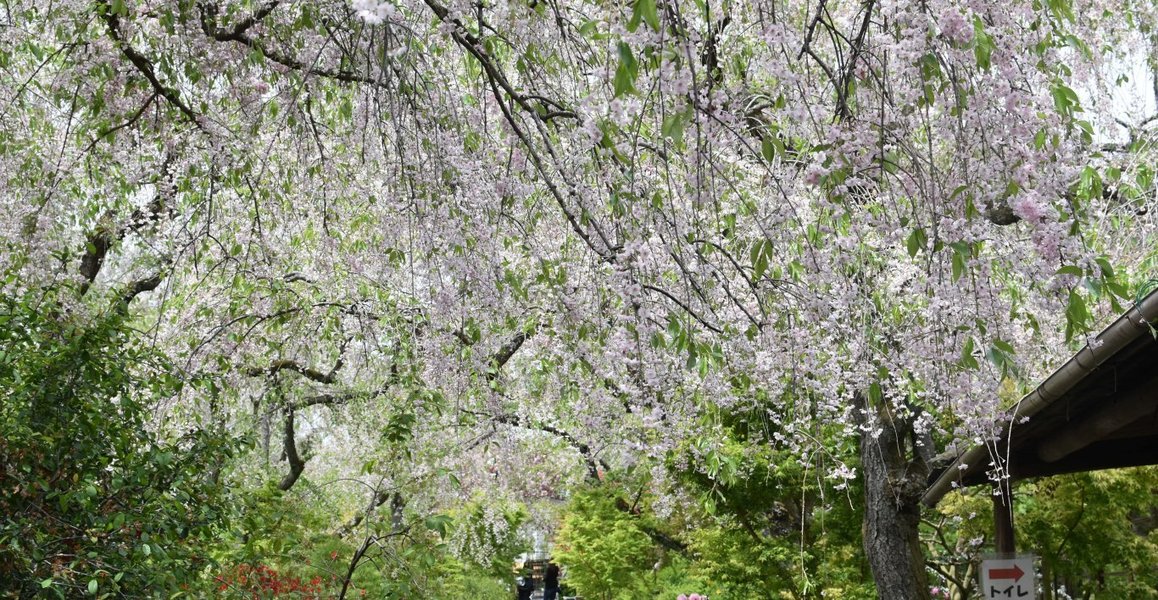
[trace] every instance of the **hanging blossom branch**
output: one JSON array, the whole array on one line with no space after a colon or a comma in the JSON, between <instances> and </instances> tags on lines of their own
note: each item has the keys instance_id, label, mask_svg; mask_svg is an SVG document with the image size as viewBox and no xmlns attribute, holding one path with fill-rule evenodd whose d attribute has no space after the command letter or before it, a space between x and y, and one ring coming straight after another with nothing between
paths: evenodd
<instances>
[{"instance_id":1,"label":"hanging blossom branch","mask_svg":"<svg viewBox=\"0 0 1158 600\"><path fill-rule=\"evenodd\" d=\"M153 63L146 57L132 46L124 37L120 17L109 3L103 0L97 3L98 12L105 23L110 36L122 53L132 64L148 81L154 90L180 111L188 121L203 130L198 115L182 99L178 91L161 83L157 77Z\"/></svg>"},{"instance_id":2,"label":"hanging blossom branch","mask_svg":"<svg viewBox=\"0 0 1158 600\"><path fill-rule=\"evenodd\" d=\"M527 151L537 171L574 232L594 252L606 262L613 263L620 248L612 244L596 222L592 221L588 224L600 239L602 245L597 245L569 204L568 199L576 199L577 195L574 186L567 182L561 170L557 170L569 188L567 194L563 193L555 179L547 169L545 162L530 136L504 100L504 96L510 99L529 116L540 130L540 134L544 134L542 117L530 101L540 95L528 96L517 91L494 61L485 51L481 40L467 30L462 21L452 17L446 7L432 0L423 0L441 22L450 26L452 39L478 61L486 76L489 87L506 120ZM546 140L543 145L555 164L559 164L559 159L552 145Z\"/></svg>"}]
</instances>

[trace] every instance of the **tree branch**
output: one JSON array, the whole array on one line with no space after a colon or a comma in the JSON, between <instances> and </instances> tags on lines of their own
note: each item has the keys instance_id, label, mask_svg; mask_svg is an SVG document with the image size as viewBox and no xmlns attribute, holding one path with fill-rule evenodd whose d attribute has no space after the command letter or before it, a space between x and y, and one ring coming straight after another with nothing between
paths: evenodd
<instances>
[{"instance_id":1,"label":"tree branch","mask_svg":"<svg viewBox=\"0 0 1158 600\"><path fill-rule=\"evenodd\" d=\"M856 38L851 44L849 60L840 78L837 91L838 97L836 115L838 119L846 119L851 116L848 104L848 90L850 82L855 72L856 63L860 60L860 56L864 48L874 6L876 0L866 0L864 4L864 16Z\"/></svg>"},{"instance_id":2,"label":"tree branch","mask_svg":"<svg viewBox=\"0 0 1158 600\"><path fill-rule=\"evenodd\" d=\"M284 424L284 432L283 449L291 470L286 474L278 484L278 488L283 491L288 491L300 477L304 470L305 462L300 456L296 447L294 420L295 412L292 407L287 407Z\"/></svg>"},{"instance_id":3,"label":"tree branch","mask_svg":"<svg viewBox=\"0 0 1158 600\"><path fill-rule=\"evenodd\" d=\"M137 280L130 284L126 291L120 299L122 304L127 307L136 297L142 293L154 290L159 287L164 278L164 273L158 273L146 278Z\"/></svg>"},{"instance_id":4,"label":"tree branch","mask_svg":"<svg viewBox=\"0 0 1158 600\"><path fill-rule=\"evenodd\" d=\"M588 471L588 477L597 482L600 478L600 468L604 471L609 469L607 463L601 459L596 458L593 451L588 444L580 441L568 432L546 424L528 424L518 416L505 414L495 415L470 411L464 411L479 416L485 416L497 422L525 429L547 433L558 437L582 455Z\"/></svg>"},{"instance_id":5,"label":"tree branch","mask_svg":"<svg viewBox=\"0 0 1158 600\"><path fill-rule=\"evenodd\" d=\"M490 362L490 367L486 376L487 380L493 380L497 378L500 371L505 365L521 347L531 334L524 332L519 332L510 340L496 351Z\"/></svg>"},{"instance_id":6,"label":"tree branch","mask_svg":"<svg viewBox=\"0 0 1158 600\"><path fill-rule=\"evenodd\" d=\"M220 8L215 4L207 2L199 2L198 6L201 12L203 19L207 16L211 18L215 31L220 37L214 36L218 39L227 40L238 40L244 33L271 13L280 4L280 0L271 0L263 5L257 10L234 25L232 29L228 31L216 30L216 16Z\"/></svg>"},{"instance_id":7,"label":"tree branch","mask_svg":"<svg viewBox=\"0 0 1158 600\"><path fill-rule=\"evenodd\" d=\"M381 83L376 79L346 70L335 70L318 68L307 64L295 57L270 48L259 39L245 34L247 30L270 14L280 3L276 1L268 2L260 9L228 30L220 29L216 24L217 5L209 3L199 3L201 30L211 38L220 42L235 42L259 52L265 57L285 67L317 76L344 82L377 85Z\"/></svg>"},{"instance_id":8,"label":"tree branch","mask_svg":"<svg viewBox=\"0 0 1158 600\"><path fill-rule=\"evenodd\" d=\"M328 384L333 384L336 380L334 370L329 373L324 373L290 359L274 360L269 367L252 367L246 370L245 374L251 376L272 375L284 370L288 370L296 372L306 378L319 383Z\"/></svg>"},{"instance_id":9,"label":"tree branch","mask_svg":"<svg viewBox=\"0 0 1158 600\"><path fill-rule=\"evenodd\" d=\"M646 290L661 294L666 297L681 308L685 312L706 328L715 333L722 334L723 330L719 327L704 319L689 306L665 290L648 284L643 284L641 287Z\"/></svg>"},{"instance_id":10,"label":"tree branch","mask_svg":"<svg viewBox=\"0 0 1158 600\"><path fill-rule=\"evenodd\" d=\"M540 96L529 96L516 90L500 69L485 51L482 42L457 19L452 17L448 9L434 0L424 0L439 20L451 26L451 36L459 46L476 59L486 75L487 81L494 97L505 119L526 149L532 163L573 230L596 255L606 262L615 262L616 251L606 239L602 232L594 222L589 223L603 241L603 247L598 246L583 225L580 219L568 205L567 199L576 196L573 188L565 194L548 172L546 164L527 133L504 100L504 94L540 125L544 122L535 107L529 101ZM554 152L548 144L547 149L550 154Z\"/></svg>"},{"instance_id":11,"label":"tree branch","mask_svg":"<svg viewBox=\"0 0 1158 600\"><path fill-rule=\"evenodd\" d=\"M155 92L159 94L180 110L187 119L197 127L201 128L197 115L181 98L177 91L162 84L158 79L152 62L125 40L122 33L120 18L108 3L103 0L97 3L98 12L105 23L110 36L122 53L149 82Z\"/></svg>"}]
</instances>

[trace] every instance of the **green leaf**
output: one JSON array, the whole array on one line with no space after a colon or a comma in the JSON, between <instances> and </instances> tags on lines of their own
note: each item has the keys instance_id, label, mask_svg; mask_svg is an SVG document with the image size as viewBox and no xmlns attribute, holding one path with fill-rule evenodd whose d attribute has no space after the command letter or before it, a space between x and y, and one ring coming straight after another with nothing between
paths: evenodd
<instances>
[{"instance_id":1,"label":"green leaf","mask_svg":"<svg viewBox=\"0 0 1158 600\"><path fill-rule=\"evenodd\" d=\"M773 162L776 156L776 148L771 136L765 136L762 141L761 146L761 152L765 160L769 162Z\"/></svg>"},{"instance_id":2,"label":"green leaf","mask_svg":"<svg viewBox=\"0 0 1158 600\"><path fill-rule=\"evenodd\" d=\"M1100 257L1095 260L1100 269L1103 276L1108 279L1114 279L1115 275L1114 270L1109 260L1104 257Z\"/></svg>"},{"instance_id":3,"label":"green leaf","mask_svg":"<svg viewBox=\"0 0 1158 600\"><path fill-rule=\"evenodd\" d=\"M654 31L659 32L661 28L657 9L656 0L637 0L636 5L641 10L643 18Z\"/></svg>"},{"instance_id":4,"label":"green leaf","mask_svg":"<svg viewBox=\"0 0 1158 600\"><path fill-rule=\"evenodd\" d=\"M1079 267L1072 265L1065 265L1057 270L1056 274L1063 275L1071 275L1075 276L1080 277L1084 275L1084 271Z\"/></svg>"},{"instance_id":5,"label":"green leaf","mask_svg":"<svg viewBox=\"0 0 1158 600\"><path fill-rule=\"evenodd\" d=\"M449 529L452 519L446 515L436 515L425 518L424 523L425 527L430 531L439 533L440 537L445 537Z\"/></svg>"},{"instance_id":6,"label":"green leaf","mask_svg":"<svg viewBox=\"0 0 1158 600\"><path fill-rule=\"evenodd\" d=\"M758 280L766 273L772 251L772 243L765 239L759 239L753 243L750 252L750 256L753 268L753 280Z\"/></svg>"},{"instance_id":7,"label":"green leaf","mask_svg":"<svg viewBox=\"0 0 1158 600\"><path fill-rule=\"evenodd\" d=\"M99 585L97 579L89 579L91 580L88 582L87 589L90 595L95 595L98 589Z\"/></svg>"},{"instance_id":8,"label":"green leaf","mask_svg":"<svg viewBox=\"0 0 1158 600\"><path fill-rule=\"evenodd\" d=\"M40 584L41 588L44 589L51 587L54 583L54 579L50 577L41 581Z\"/></svg>"},{"instance_id":9,"label":"green leaf","mask_svg":"<svg viewBox=\"0 0 1158 600\"><path fill-rule=\"evenodd\" d=\"M979 368L979 364L973 354L975 349L974 338L968 337L962 350L960 362L963 367L966 368L975 370Z\"/></svg>"},{"instance_id":10,"label":"green leaf","mask_svg":"<svg viewBox=\"0 0 1158 600\"><path fill-rule=\"evenodd\" d=\"M915 257L919 251L925 248L927 243L927 236L923 228L916 228L908 237L906 241L906 247L910 257Z\"/></svg>"},{"instance_id":11,"label":"green leaf","mask_svg":"<svg viewBox=\"0 0 1158 600\"><path fill-rule=\"evenodd\" d=\"M651 29L658 32L660 29L660 24L657 11L656 0L636 0L633 4L633 9L632 16L628 24L627 28L629 32L635 32L641 21L646 22Z\"/></svg>"},{"instance_id":12,"label":"green leaf","mask_svg":"<svg viewBox=\"0 0 1158 600\"><path fill-rule=\"evenodd\" d=\"M1047 134L1045 129L1043 129L1038 131L1035 135L1034 140L1034 146L1036 150L1042 150L1045 146L1047 138Z\"/></svg>"},{"instance_id":13,"label":"green leaf","mask_svg":"<svg viewBox=\"0 0 1158 600\"><path fill-rule=\"evenodd\" d=\"M613 80L614 96L617 97L630 93L635 93L634 83L638 74L638 63L635 58L630 47L626 43L620 42L618 45L619 64L616 70Z\"/></svg>"},{"instance_id":14,"label":"green leaf","mask_svg":"<svg viewBox=\"0 0 1158 600\"><path fill-rule=\"evenodd\" d=\"M688 116L686 111L669 113L664 119L661 130L663 135L669 138L677 145L682 145L684 133Z\"/></svg>"},{"instance_id":15,"label":"green leaf","mask_svg":"<svg viewBox=\"0 0 1158 600\"><path fill-rule=\"evenodd\" d=\"M993 40L985 31L984 23L979 16L974 18L974 53L978 66L987 71L991 65L991 54L995 48Z\"/></svg>"},{"instance_id":16,"label":"green leaf","mask_svg":"<svg viewBox=\"0 0 1158 600\"><path fill-rule=\"evenodd\" d=\"M633 4L633 10L632 15L626 27L628 32L634 33L638 28L642 20L642 14L640 4L638 1Z\"/></svg>"},{"instance_id":17,"label":"green leaf","mask_svg":"<svg viewBox=\"0 0 1158 600\"><path fill-rule=\"evenodd\" d=\"M1070 88L1063 83L1057 82L1051 88L1051 96L1053 97L1055 109L1058 113L1064 116L1072 116L1074 113L1082 111L1079 98L1074 90Z\"/></svg>"},{"instance_id":18,"label":"green leaf","mask_svg":"<svg viewBox=\"0 0 1158 600\"><path fill-rule=\"evenodd\" d=\"M1088 330L1088 322L1091 317L1083 297L1075 291L1071 291L1068 304L1066 311L1067 323L1067 341L1071 340L1074 332L1083 332Z\"/></svg>"},{"instance_id":19,"label":"green leaf","mask_svg":"<svg viewBox=\"0 0 1158 600\"><path fill-rule=\"evenodd\" d=\"M583 37L594 38L598 37L598 22L594 20L587 20L582 23L579 28L579 32Z\"/></svg>"},{"instance_id":20,"label":"green leaf","mask_svg":"<svg viewBox=\"0 0 1158 600\"><path fill-rule=\"evenodd\" d=\"M1001 370L1003 374L1006 373L1012 364L1009 356L999 348L995 346L991 346L989 350L986 352L986 356L993 365Z\"/></svg>"},{"instance_id":21,"label":"green leaf","mask_svg":"<svg viewBox=\"0 0 1158 600\"><path fill-rule=\"evenodd\" d=\"M1071 0L1048 0L1048 6L1057 18L1066 20L1072 23L1075 21L1075 15L1073 11Z\"/></svg>"},{"instance_id":22,"label":"green leaf","mask_svg":"<svg viewBox=\"0 0 1158 600\"><path fill-rule=\"evenodd\" d=\"M1093 126L1089 121L1083 120L1078 120L1074 123L1081 131L1081 139L1084 144L1091 144L1093 140L1093 135L1094 133Z\"/></svg>"}]
</instances>

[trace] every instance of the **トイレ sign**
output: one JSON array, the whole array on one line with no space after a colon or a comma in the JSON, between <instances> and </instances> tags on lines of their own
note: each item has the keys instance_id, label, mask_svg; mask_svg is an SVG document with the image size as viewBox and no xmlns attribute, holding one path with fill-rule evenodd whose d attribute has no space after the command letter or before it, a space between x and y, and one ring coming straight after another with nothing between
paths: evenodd
<instances>
[{"instance_id":1,"label":"\u30c8\u30a4\u30ec sign","mask_svg":"<svg viewBox=\"0 0 1158 600\"><path fill-rule=\"evenodd\" d=\"M1026 600L1035 600L1036 578L1034 570L1034 557L1030 555L1020 555L1015 558L999 559L984 559L981 564L981 587L982 597L988 600L1013 599Z\"/></svg>"}]
</instances>

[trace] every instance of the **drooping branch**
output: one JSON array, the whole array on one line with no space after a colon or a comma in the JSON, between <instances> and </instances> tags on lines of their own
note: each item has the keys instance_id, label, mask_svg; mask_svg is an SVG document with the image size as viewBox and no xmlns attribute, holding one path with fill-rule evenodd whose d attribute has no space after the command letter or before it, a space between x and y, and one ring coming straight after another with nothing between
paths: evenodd
<instances>
[{"instance_id":1,"label":"drooping branch","mask_svg":"<svg viewBox=\"0 0 1158 600\"><path fill-rule=\"evenodd\" d=\"M132 126L136 124L160 94L154 91L138 109L128 117L125 121L101 130L92 140L85 149L83 153L89 152L102 140L121 130Z\"/></svg>"},{"instance_id":2,"label":"drooping branch","mask_svg":"<svg viewBox=\"0 0 1158 600\"><path fill-rule=\"evenodd\" d=\"M504 118L524 147L533 165L573 231L597 255L606 262L615 262L618 250L609 241L604 233L593 220L587 223L600 238L602 246L596 243L568 201L578 194L572 186L564 191L549 171L545 161L528 133L503 98L508 98L542 128L543 120L532 99L540 96L529 96L518 91L491 57L485 50L482 41L468 30L462 22L452 16L448 8L433 0L424 1L439 20L450 26L452 39L478 62L486 76L487 82ZM546 150L553 160L558 160L552 147L548 143Z\"/></svg>"},{"instance_id":3,"label":"drooping branch","mask_svg":"<svg viewBox=\"0 0 1158 600\"><path fill-rule=\"evenodd\" d=\"M863 7L863 18L856 38L850 42L850 49L848 61L844 66L844 71L841 75L838 83L836 115L838 119L844 120L851 117L848 94L850 85L855 72L856 65L859 60L867 42L867 35L875 3L875 0L866 0Z\"/></svg>"},{"instance_id":4,"label":"drooping branch","mask_svg":"<svg viewBox=\"0 0 1158 600\"><path fill-rule=\"evenodd\" d=\"M476 416L484 416L495 422L533 431L548 433L562 440L581 455L587 468L589 478L595 481L600 480L600 471L606 471L610 468L605 461L596 457L594 452L588 444L577 439L570 433L553 426L541 423L529 423L517 415L505 414L488 414L469 411L464 411Z\"/></svg>"},{"instance_id":5,"label":"drooping branch","mask_svg":"<svg viewBox=\"0 0 1158 600\"><path fill-rule=\"evenodd\" d=\"M723 330L718 326L706 320L689 306L665 290L649 284L644 284L641 288L659 294L667 298L678 306L686 313L709 330L718 334L723 333Z\"/></svg>"}]
</instances>

